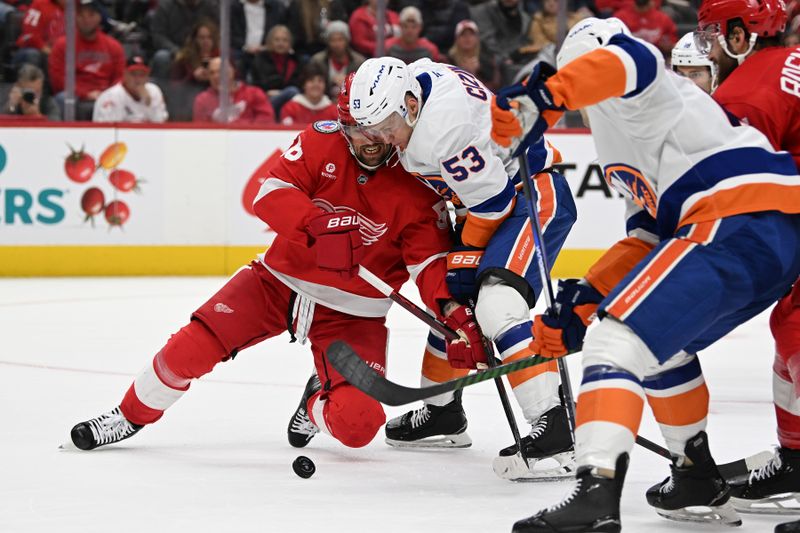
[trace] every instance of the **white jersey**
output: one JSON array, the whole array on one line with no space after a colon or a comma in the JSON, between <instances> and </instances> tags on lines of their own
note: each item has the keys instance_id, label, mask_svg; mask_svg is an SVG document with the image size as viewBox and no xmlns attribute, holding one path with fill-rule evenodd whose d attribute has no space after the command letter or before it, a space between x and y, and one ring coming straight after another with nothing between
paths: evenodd
<instances>
[{"instance_id":1,"label":"white jersey","mask_svg":"<svg viewBox=\"0 0 800 533\"><path fill-rule=\"evenodd\" d=\"M141 101L135 100L119 82L101 93L94 105L93 122L163 123L167 120L168 114L161 90L156 84L148 82L145 87L150 97L150 105L146 105Z\"/></svg>"},{"instance_id":2,"label":"white jersey","mask_svg":"<svg viewBox=\"0 0 800 533\"><path fill-rule=\"evenodd\" d=\"M790 155L784 152L775 153L766 137L754 128L733 122L719 105L690 81L666 69L661 53L653 46L639 39L620 34L611 38L608 45L581 56L566 65L546 82L556 103L570 109L583 108L587 112L599 160L606 180L628 199L628 234L652 242L669 238L681 226L749 212L776 210L788 213L800 213L800 178Z\"/></svg>"},{"instance_id":3,"label":"white jersey","mask_svg":"<svg viewBox=\"0 0 800 533\"><path fill-rule=\"evenodd\" d=\"M465 244L484 247L500 223L512 213L516 192L513 179L517 171L517 161L510 157L510 152L496 145L491 139L491 107L492 93L470 73L459 68L423 59L410 64L409 68L422 87L422 105L409 143L404 151L399 152L400 161L405 170L419 178L456 206L458 214L467 214L462 237ZM549 148L541 167L530 170L535 172L552 165L556 152Z\"/></svg>"}]
</instances>

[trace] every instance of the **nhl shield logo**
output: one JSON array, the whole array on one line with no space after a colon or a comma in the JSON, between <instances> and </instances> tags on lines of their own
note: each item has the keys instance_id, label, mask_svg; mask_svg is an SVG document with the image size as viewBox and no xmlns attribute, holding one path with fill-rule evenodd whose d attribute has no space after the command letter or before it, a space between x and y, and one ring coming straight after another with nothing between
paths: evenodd
<instances>
[{"instance_id":1,"label":"nhl shield logo","mask_svg":"<svg viewBox=\"0 0 800 533\"><path fill-rule=\"evenodd\" d=\"M366 176L362 174L358 176L357 181L358 184L363 185L367 183L369 178Z\"/></svg>"}]
</instances>

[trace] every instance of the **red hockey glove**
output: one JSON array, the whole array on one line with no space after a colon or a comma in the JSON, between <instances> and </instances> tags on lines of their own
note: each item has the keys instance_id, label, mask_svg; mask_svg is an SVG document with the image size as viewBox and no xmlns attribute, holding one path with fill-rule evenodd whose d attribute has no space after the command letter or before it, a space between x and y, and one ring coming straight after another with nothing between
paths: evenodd
<instances>
[{"instance_id":1,"label":"red hockey glove","mask_svg":"<svg viewBox=\"0 0 800 533\"><path fill-rule=\"evenodd\" d=\"M583 341L587 328L594 319L599 304L603 299L603 295L591 286L576 279L561 280L555 302L560 311L556 317L541 315L535 317L532 330L534 339L530 344L531 350L545 357L560 357L582 349Z\"/></svg>"},{"instance_id":2,"label":"red hockey glove","mask_svg":"<svg viewBox=\"0 0 800 533\"><path fill-rule=\"evenodd\" d=\"M455 368L477 368L479 363L487 363L487 356L483 340L483 335L475 319L472 309L464 305L460 305L445 318L444 323L459 334L462 338L447 342L446 353L450 365Z\"/></svg>"},{"instance_id":3,"label":"red hockey glove","mask_svg":"<svg viewBox=\"0 0 800 533\"><path fill-rule=\"evenodd\" d=\"M318 267L322 270L338 272L346 280L355 275L358 265L364 254L364 249L359 229L358 216L355 212L337 212L321 214L311 219L308 225L308 231L313 240L312 246L316 251Z\"/></svg>"}]
</instances>

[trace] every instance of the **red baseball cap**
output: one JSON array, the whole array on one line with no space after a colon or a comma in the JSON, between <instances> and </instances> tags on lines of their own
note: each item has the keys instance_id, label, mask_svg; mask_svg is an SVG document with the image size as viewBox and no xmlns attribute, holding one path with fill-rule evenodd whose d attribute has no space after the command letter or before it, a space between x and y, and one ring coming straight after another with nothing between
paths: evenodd
<instances>
[{"instance_id":1,"label":"red baseball cap","mask_svg":"<svg viewBox=\"0 0 800 533\"><path fill-rule=\"evenodd\" d=\"M136 55L131 57L127 60L126 67L126 71L140 71L148 73L150 72L150 68L141 56Z\"/></svg>"}]
</instances>

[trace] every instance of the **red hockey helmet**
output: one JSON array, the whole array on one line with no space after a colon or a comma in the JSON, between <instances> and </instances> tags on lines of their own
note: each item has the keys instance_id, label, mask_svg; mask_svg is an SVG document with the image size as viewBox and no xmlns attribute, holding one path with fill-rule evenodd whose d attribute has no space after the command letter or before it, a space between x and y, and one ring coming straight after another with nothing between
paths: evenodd
<instances>
[{"instance_id":1,"label":"red hockey helmet","mask_svg":"<svg viewBox=\"0 0 800 533\"><path fill-rule=\"evenodd\" d=\"M784 0L704 0L698 12L698 24L701 31L705 30L713 25L718 25L719 32L725 36L727 32L728 21L738 18L742 20L747 31L762 37L773 37L785 28L788 16Z\"/></svg>"},{"instance_id":2,"label":"red hockey helmet","mask_svg":"<svg viewBox=\"0 0 800 533\"><path fill-rule=\"evenodd\" d=\"M338 120L341 131L348 143L351 152L362 167L368 170L373 171L383 165L392 156L393 152L388 146L385 148L386 156L377 164L370 164L365 161L359 156L359 152L354 145L354 138L358 140L358 145L373 144L361 131L356 121L350 113L350 96L352 83L355 76L355 71L347 75L342 85L338 97L337 104Z\"/></svg>"}]
</instances>

